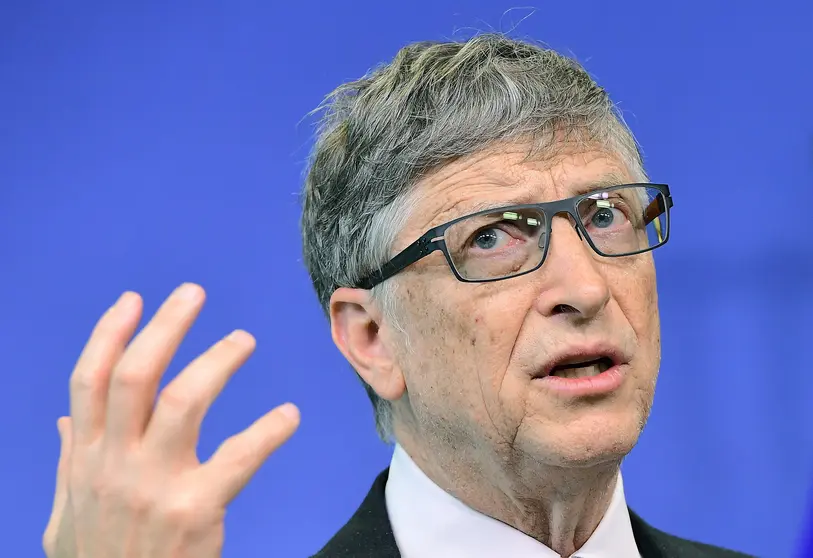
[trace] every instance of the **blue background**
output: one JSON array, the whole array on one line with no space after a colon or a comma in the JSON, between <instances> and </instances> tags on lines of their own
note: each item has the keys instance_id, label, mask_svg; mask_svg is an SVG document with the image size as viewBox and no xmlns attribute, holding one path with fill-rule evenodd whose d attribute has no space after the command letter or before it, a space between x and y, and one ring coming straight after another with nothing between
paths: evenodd
<instances>
[{"instance_id":1,"label":"blue background","mask_svg":"<svg viewBox=\"0 0 813 558\"><path fill-rule=\"evenodd\" d=\"M300 257L297 196L313 129L304 116L335 86L392 57L399 47L414 40L464 38L477 30L496 30L537 39L577 56L620 103L644 148L652 180L671 183L676 203L671 244L657 254L664 340L664 361L652 419L639 445L624 464L628 501L648 522L673 533L772 557L787 557L798 551L813 472L813 376L809 357L813 332L813 250L809 201L813 192L813 5L812 1L734 2L695 0L680 2L620 1L540 2L535 13L503 1L232 2L4 2L0 7L0 333L4 403L0 409L3 555L17 557L40 556L39 541L50 510L58 443L55 420L68 412L67 379L94 321L125 288L143 293L149 314L180 281L200 282L210 299L168 376L222 335L240 326L258 337L257 354L232 381L204 422L201 456L279 402L298 402L303 416L300 432L264 467L229 510L225 557L304 556L320 547L355 510L376 473L388 463L389 448L377 441L366 395L332 343Z\"/></svg>"}]
</instances>

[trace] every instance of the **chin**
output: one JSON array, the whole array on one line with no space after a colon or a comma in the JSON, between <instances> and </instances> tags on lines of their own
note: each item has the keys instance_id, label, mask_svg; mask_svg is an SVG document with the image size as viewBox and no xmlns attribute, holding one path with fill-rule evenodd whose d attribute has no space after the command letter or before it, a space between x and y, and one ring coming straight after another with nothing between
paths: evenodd
<instances>
[{"instance_id":1,"label":"chin","mask_svg":"<svg viewBox=\"0 0 813 558\"><path fill-rule=\"evenodd\" d=\"M552 424L537 424L526 432L526 440L521 443L529 453L533 453L541 461L550 465L569 468L595 467L604 464L618 464L635 446L641 433L642 418L640 414L627 411L614 416L606 414L579 417L566 423Z\"/></svg>"},{"instance_id":2,"label":"chin","mask_svg":"<svg viewBox=\"0 0 813 558\"><path fill-rule=\"evenodd\" d=\"M633 448L638 438L633 441L623 439L609 440L605 439L592 444L574 444L567 447L551 448L555 460L558 466L573 468L590 468L602 465L618 465Z\"/></svg>"}]
</instances>

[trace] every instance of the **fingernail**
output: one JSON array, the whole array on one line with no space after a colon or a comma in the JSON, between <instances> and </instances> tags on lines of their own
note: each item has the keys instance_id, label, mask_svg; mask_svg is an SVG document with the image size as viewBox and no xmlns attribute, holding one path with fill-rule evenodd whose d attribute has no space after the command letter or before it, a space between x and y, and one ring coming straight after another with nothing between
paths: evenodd
<instances>
[{"instance_id":1,"label":"fingernail","mask_svg":"<svg viewBox=\"0 0 813 558\"><path fill-rule=\"evenodd\" d=\"M300 413L298 409L294 404L290 403L286 403L279 407L280 413L284 415L288 418L293 421L298 421L300 417Z\"/></svg>"},{"instance_id":2,"label":"fingernail","mask_svg":"<svg viewBox=\"0 0 813 558\"><path fill-rule=\"evenodd\" d=\"M118 297L114 303L108 310L112 310L118 307L122 302L125 298L128 292L124 292Z\"/></svg>"},{"instance_id":3,"label":"fingernail","mask_svg":"<svg viewBox=\"0 0 813 558\"><path fill-rule=\"evenodd\" d=\"M137 299L137 295L133 292L127 291L122 294L117 302L114 307L119 310L131 308Z\"/></svg>"},{"instance_id":4,"label":"fingernail","mask_svg":"<svg viewBox=\"0 0 813 558\"><path fill-rule=\"evenodd\" d=\"M200 298L200 293L201 289L198 285L191 283L185 283L176 290L176 294L179 298L190 301L195 301Z\"/></svg>"},{"instance_id":5,"label":"fingernail","mask_svg":"<svg viewBox=\"0 0 813 558\"><path fill-rule=\"evenodd\" d=\"M239 330L239 329L232 332L226 337L229 341L242 345L250 345L252 342L252 336L244 330Z\"/></svg>"}]
</instances>

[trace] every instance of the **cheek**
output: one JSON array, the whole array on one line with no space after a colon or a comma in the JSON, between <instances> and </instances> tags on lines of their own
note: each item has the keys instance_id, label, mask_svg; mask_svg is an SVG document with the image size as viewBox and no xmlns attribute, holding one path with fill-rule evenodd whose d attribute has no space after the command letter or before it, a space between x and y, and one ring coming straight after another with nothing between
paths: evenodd
<instances>
[{"instance_id":1,"label":"cheek","mask_svg":"<svg viewBox=\"0 0 813 558\"><path fill-rule=\"evenodd\" d=\"M454 333L450 328L448 343L455 344L457 338L465 340L465 351L454 365L458 367L458 372L466 371L465 375L455 375L455 381L468 382L463 395L471 406L470 418L478 431L478 436L493 442L510 442L523 419L526 411L525 399L528 395L527 385L511 368L512 360L525 317L524 313L514 311L518 306L515 302L499 302L495 298L487 302L482 300L456 316Z\"/></svg>"},{"instance_id":2,"label":"cheek","mask_svg":"<svg viewBox=\"0 0 813 558\"><path fill-rule=\"evenodd\" d=\"M627 271L615 284L620 286L616 294L616 298L636 337L639 355L644 362L643 368L648 376L655 376L659 367L660 355L660 326L655 271L651 258L645 258Z\"/></svg>"},{"instance_id":3,"label":"cheek","mask_svg":"<svg viewBox=\"0 0 813 558\"><path fill-rule=\"evenodd\" d=\"M424 362L427 356L438 365L452 366L446 372L458 378L464 373L481 377L485 384L498 384L507 365L522 323L522 316L511 310L517 306L499 300L487 289L470 289L464 301L441 290L436 290L434 294L424 295L425 289L405 288L405 296L409 303L405 310L403 324L416 352L422 353Z\"/></svg>"},{"instance_id":4,"label":"cheek","mask_svg":"<svg viewBox=\"0 0 813 558\"><path fill-rule=\"evenodd\" d=\"M657 326L659 322L658 301L654 265L650 257L643 259L623 272L614 283L618 286L616 290L616 298L630 323L643 343L644 339L639 336L659 338L659 330Z\"/></svg>"},{"instance_id":5,"label":"cheek","mask_svg":"<svg viewBox=\"0 0 813 558\"><path fill-rule=\"evenodd\" d=\"M521 324L516 312L508 312L511 305L495 303L497 299L473 296L465 303L450 305L455 299L441 295L420 299L409 288L406 293L410 304L403 321L412 349L400 358L404 367L410 399L417 413L427 413L450 420L457 420L470 425L466 430L499 427L505 420L502 403L505 376ZM489 308L501 309L489 312Z\"/></svg>"}]
</instances>

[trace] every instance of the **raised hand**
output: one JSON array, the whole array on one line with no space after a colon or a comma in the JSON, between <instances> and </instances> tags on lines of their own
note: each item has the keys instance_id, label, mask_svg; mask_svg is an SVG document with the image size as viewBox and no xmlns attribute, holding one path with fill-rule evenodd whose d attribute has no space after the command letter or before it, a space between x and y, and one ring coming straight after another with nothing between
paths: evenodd
<instances>
[{"instance_id":1,"label":"raised hand","mask_svg":"<svg viewBox=\"0 0 813 558\"><path fill-rule=\"evenodd\" d=\"M131 341L141 317L142 303L138 294L127 292L99 320L79 359L70 380L70 416L57 421L62 442L53 511L42 539L47 558L204 558L220 556L223 543L225 509L271 453L291 436L299 424L299 411L289 403L272 410L241 433L226 440L206 463L199 462L196 451L199 429L204 415L231 375L248 359L256 344L251 334L236 330L206 351L169 383L155 400L161 377L204 302L205 293L198 285L184 284L169 297L144 329Z\"/></svg>"}]
</instances>

